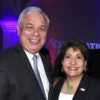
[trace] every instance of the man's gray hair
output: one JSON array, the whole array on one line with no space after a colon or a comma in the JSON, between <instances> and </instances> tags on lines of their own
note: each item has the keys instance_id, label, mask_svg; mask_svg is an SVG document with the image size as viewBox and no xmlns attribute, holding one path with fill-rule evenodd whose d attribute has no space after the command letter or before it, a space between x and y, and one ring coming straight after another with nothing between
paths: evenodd
<instances>
[{"instance_id":1,"label":"man's gray hair","mask_svg":"<svg viewBox=\"0 0 100 100\"><path fill-rule=\"evenodd\" d=\"M38 7L28 7L24 9L19 16L18 20L18 24L21 28L22 20L23 20L23 16L27 14L28 13L35 12L39 12L44 16L47 21L47 25L49 26L50 21L48 16L44 13L42 9Z\"/></svg>"}]
</instances>

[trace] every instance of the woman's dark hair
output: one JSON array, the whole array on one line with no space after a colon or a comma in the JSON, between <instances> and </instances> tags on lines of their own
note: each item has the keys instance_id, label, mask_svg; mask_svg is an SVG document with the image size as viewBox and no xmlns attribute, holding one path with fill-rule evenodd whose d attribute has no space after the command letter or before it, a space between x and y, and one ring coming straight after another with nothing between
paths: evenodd
<instances>
[{"instance_id":1,"label":"woman's dark hair","mask_svg":"<svg viewBox=\"0 0 100 100\"><path fill-rule=\"evenodd\" d=\"M60 50L60 54L59 55L61 58L62 61L64 57L66 52L69 48L73 48L73 50L75 50L79 49L81 52L85 60L88 60L89 56L89 50L86 44L81 41L82 40L77 39L73 39L69 41L64 43L61 48Z\"/></svg>"}]
</instances>

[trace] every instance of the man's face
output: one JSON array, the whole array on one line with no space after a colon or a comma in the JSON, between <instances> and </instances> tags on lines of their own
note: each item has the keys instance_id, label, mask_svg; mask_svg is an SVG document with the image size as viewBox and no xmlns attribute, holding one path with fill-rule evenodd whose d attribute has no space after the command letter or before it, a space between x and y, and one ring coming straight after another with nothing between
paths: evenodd
<instances>
[{"instance_id":1,"label":"man's face","mask_svg":"<svg viewBox=\"0 0 100 100\"><path fill-rule=\"evenodd\" d=\"M45 18L41 13L37 12L32 12L34 13L29 13L25 16L23 18L22 23L22 27L18 27L20 26L16 27L18 28L19 40L25 50L33 54L39 51L43 46L46 40L47 34L47 29L48 27L47 22Z\"/></svg>"}]
</instances>

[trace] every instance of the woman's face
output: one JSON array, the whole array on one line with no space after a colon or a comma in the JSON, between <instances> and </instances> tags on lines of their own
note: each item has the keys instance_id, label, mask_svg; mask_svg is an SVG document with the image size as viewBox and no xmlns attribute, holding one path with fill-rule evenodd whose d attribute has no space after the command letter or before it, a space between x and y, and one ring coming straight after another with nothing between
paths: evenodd
<instances>
[{"instance_id":1,"label":"woman's face","mask_svg":"<svg viewBox=\"0 0 100 100\"><path fill-rule=\"evenodd\" d=\"M85 69L87 61L85 61L83 56L80 50L81 49L78 49L74 50L73 48L69 48L69 50L68 48L65 54L64 58L62 62L62 65L64 70L67 75L67 76L72 77L74 77L82 75L84 69Z\"/></svg>"}]
</instances>

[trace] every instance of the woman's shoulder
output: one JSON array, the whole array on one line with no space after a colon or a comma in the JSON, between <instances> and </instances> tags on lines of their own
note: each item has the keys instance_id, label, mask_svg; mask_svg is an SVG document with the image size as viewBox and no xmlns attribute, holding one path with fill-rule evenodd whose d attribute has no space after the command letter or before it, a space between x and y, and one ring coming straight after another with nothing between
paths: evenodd
<instances>
[{"instance_id":1,"label":"woman's shoulder","mask_svg":"<svg viewBox=\"0 0 100 100\"><path fill-rule=\"evenodd\" d=\"M58 85L63 83L64 82L66 78L64 77L57 77L56 79L55 77L53 84L53 88L54 88Z\"/></svg>"},{"instance_id":2,"label":"woman's shoulder","mask_svg":"<svg viewBox=\"0 0 100 100\"><path fill-rule=\"evenodd\" d=\"M87 77L88 81L89 84L95 86L93 87L97 86L95 87L100 86L100 79L95 77L89 76L91 75L87 75L84 77Z\"/></svg>"},{"instance_id":3,"label":"woman's shoulder","mask_svg":"<svg viewBox=\"0 0 100 100\"><path fill-rule=\"evenodd\" d=\"M95 77L89 76L91 81L94 83L99 83L100 86L100 79Z\"/></svg>"}]
</instances>

